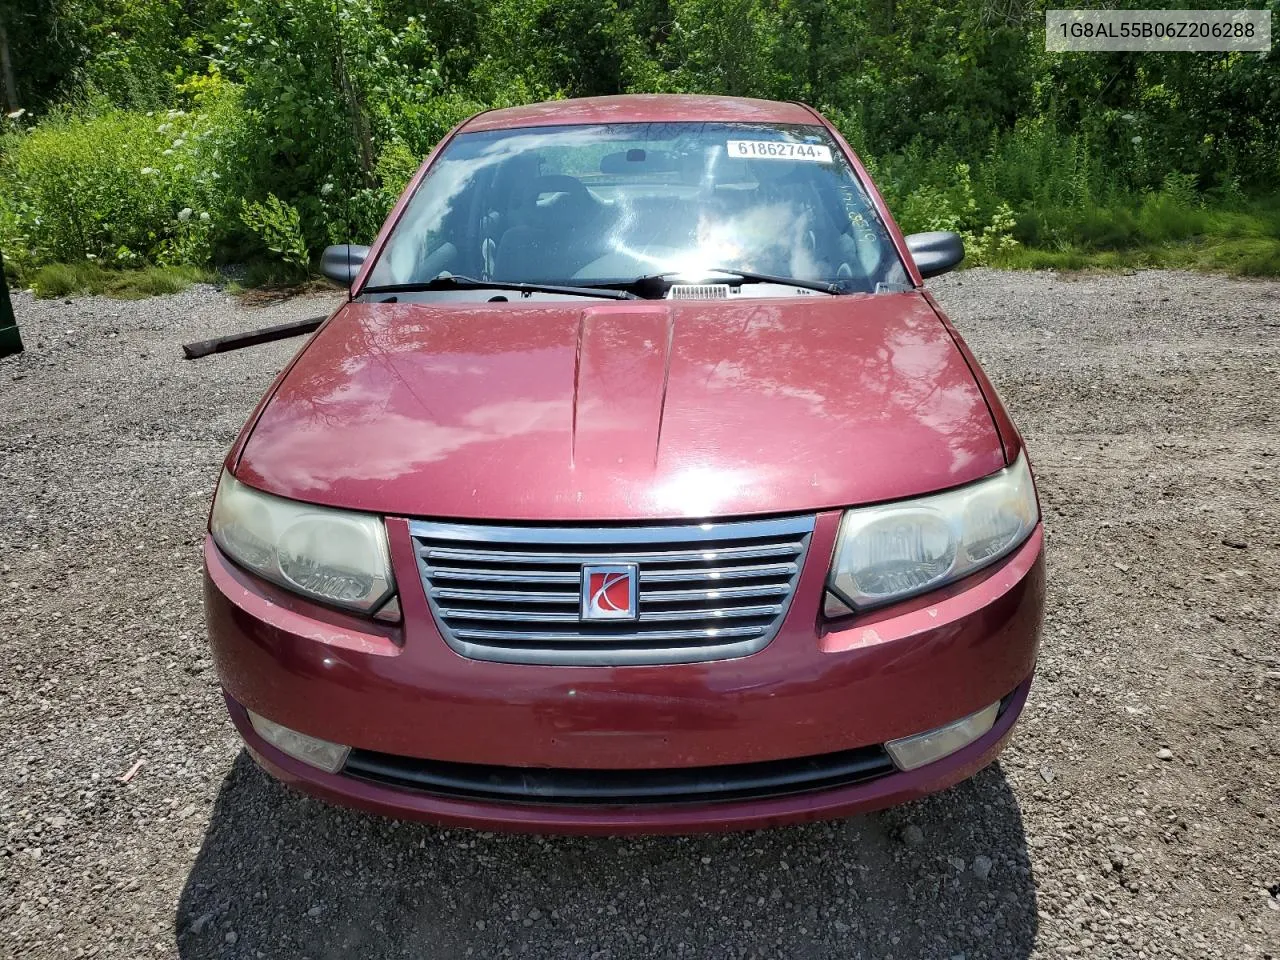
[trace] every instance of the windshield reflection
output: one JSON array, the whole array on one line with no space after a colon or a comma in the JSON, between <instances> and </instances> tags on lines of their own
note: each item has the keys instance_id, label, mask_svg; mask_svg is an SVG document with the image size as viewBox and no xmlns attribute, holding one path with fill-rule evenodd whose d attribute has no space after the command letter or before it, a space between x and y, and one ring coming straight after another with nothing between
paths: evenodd
<instances>
[{"instance_id":1,"label":"windshield reflection","mask_svg":"<svg viewBox=\"0 0 1280 960\"><path fill-rule=\"evenodd\" d=\"M429 282L442 274L512 282L574 284L623 283L643 276L672 273L694 278L716 268L839 284L846 291L873 291L878 283L902 283L908 279L884 226L842 154L821 126L686 123L656 124L637 123L488 131L457 136L446 148L413 197L368 279L371 287Z\"/></svg>"}]
</instances>

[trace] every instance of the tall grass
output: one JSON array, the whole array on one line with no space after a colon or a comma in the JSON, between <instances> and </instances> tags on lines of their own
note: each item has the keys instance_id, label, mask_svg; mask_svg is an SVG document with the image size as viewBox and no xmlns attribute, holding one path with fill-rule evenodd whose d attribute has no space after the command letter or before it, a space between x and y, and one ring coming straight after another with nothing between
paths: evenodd
<instances>
[{"instance_id":1,"label":"tall grass","mask_svg":"<svg viewBox=\"0 0 1280 960\"><path fill-rule=\"evenodd\" d=\"M30 279L31 288L38 298L55 298L75 295L96 294L121 299L139 299L151 296L181 292L193 283L214 281L217 277L209 270L193 266L147 267L138 269L120 270L107 269L90 260L67 264L49 264L34 271Z\"/></svg>"},{"instance_id":2,"label":"tall grass","mask_svg":"<svg viewBox=\"0 0 1280 960\"><path fill-rule=\"evenodd\" d=\"M905 151L869 160L874 177L904 232L947 229L964 233L971 263L991 263L1014 266L1162 266L1220 270L1247 275L1280 275L1280 194L1246 197L1234 179L1205 187L1189 174L1169 170L1153 181L1149 158L1132 157L1126 164L1107 157L1082 133L1064 133L1041 119L1020 123L1004 136L993 137L983 155L971 164L953 152L914 141Z\"/></svg>"}]
</instances>

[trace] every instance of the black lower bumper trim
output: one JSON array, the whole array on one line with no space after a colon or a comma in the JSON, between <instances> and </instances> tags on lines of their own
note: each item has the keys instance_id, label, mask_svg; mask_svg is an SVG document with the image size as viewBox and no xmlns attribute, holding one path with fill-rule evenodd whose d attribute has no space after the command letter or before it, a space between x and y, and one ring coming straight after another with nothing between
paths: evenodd
<instances>
[{"instance_id":1,"label":"black lower bumper trim","mask_svg":"<svg viewBox=\"0 0 1280 960\"><path fill-rule=\"evenodd\" d=\"M353 778L443 797L509 803L607 805L698 803L764 799L861 783L892 773L896 769L882 747L878 745L819 756L721 766L640 770L540 768L496 766L419 759L354 749L348 759L342 773Z\"/></svg>"}]
</instances>

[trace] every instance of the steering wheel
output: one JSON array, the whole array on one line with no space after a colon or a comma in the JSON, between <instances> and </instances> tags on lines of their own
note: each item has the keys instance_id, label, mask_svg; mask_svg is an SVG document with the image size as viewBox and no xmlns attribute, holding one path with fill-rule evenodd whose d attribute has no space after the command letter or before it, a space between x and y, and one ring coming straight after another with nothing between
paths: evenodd
<instances>
[{"instance_id":1,"label":"steering wheel","mask_svg":"<svg viewBox=\"0 0 1280 960\"><path fill-rule=\"evenodd\" d=\"M594 202L589 190L579 179L566 175L542 175L534 178L528 182L525 193L526 202L531 206L536 205L540 197L547 194L567 194L569 198L567 202L575 206Z\"/></svg>"}]
</instances>

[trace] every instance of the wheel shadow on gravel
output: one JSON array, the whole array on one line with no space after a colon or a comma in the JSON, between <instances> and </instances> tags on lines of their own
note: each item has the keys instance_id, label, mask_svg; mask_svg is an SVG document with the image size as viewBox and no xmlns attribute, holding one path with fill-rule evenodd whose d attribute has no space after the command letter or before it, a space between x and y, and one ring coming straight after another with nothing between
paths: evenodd
<instances>
[{"instance_id":1,"label":"wheel shadow on gravel","mask_svg":"<svg viewBox=\"0 0 1280 960\"><path fill-rule=\"evenodd\" d=\"M221 788L201 850L183 889L175 919L176 944L183 960L305 957L311 960L414 958L514 957L619 960L635 957L903 958L1026 958L1036 938L1036 895L1017 802L999 764L939 796L877 815L821 824L729 835L625 838L538 837L441 829L340 810L287 789L262 773L242 750Z\"/></svg>"}]
</instances>

